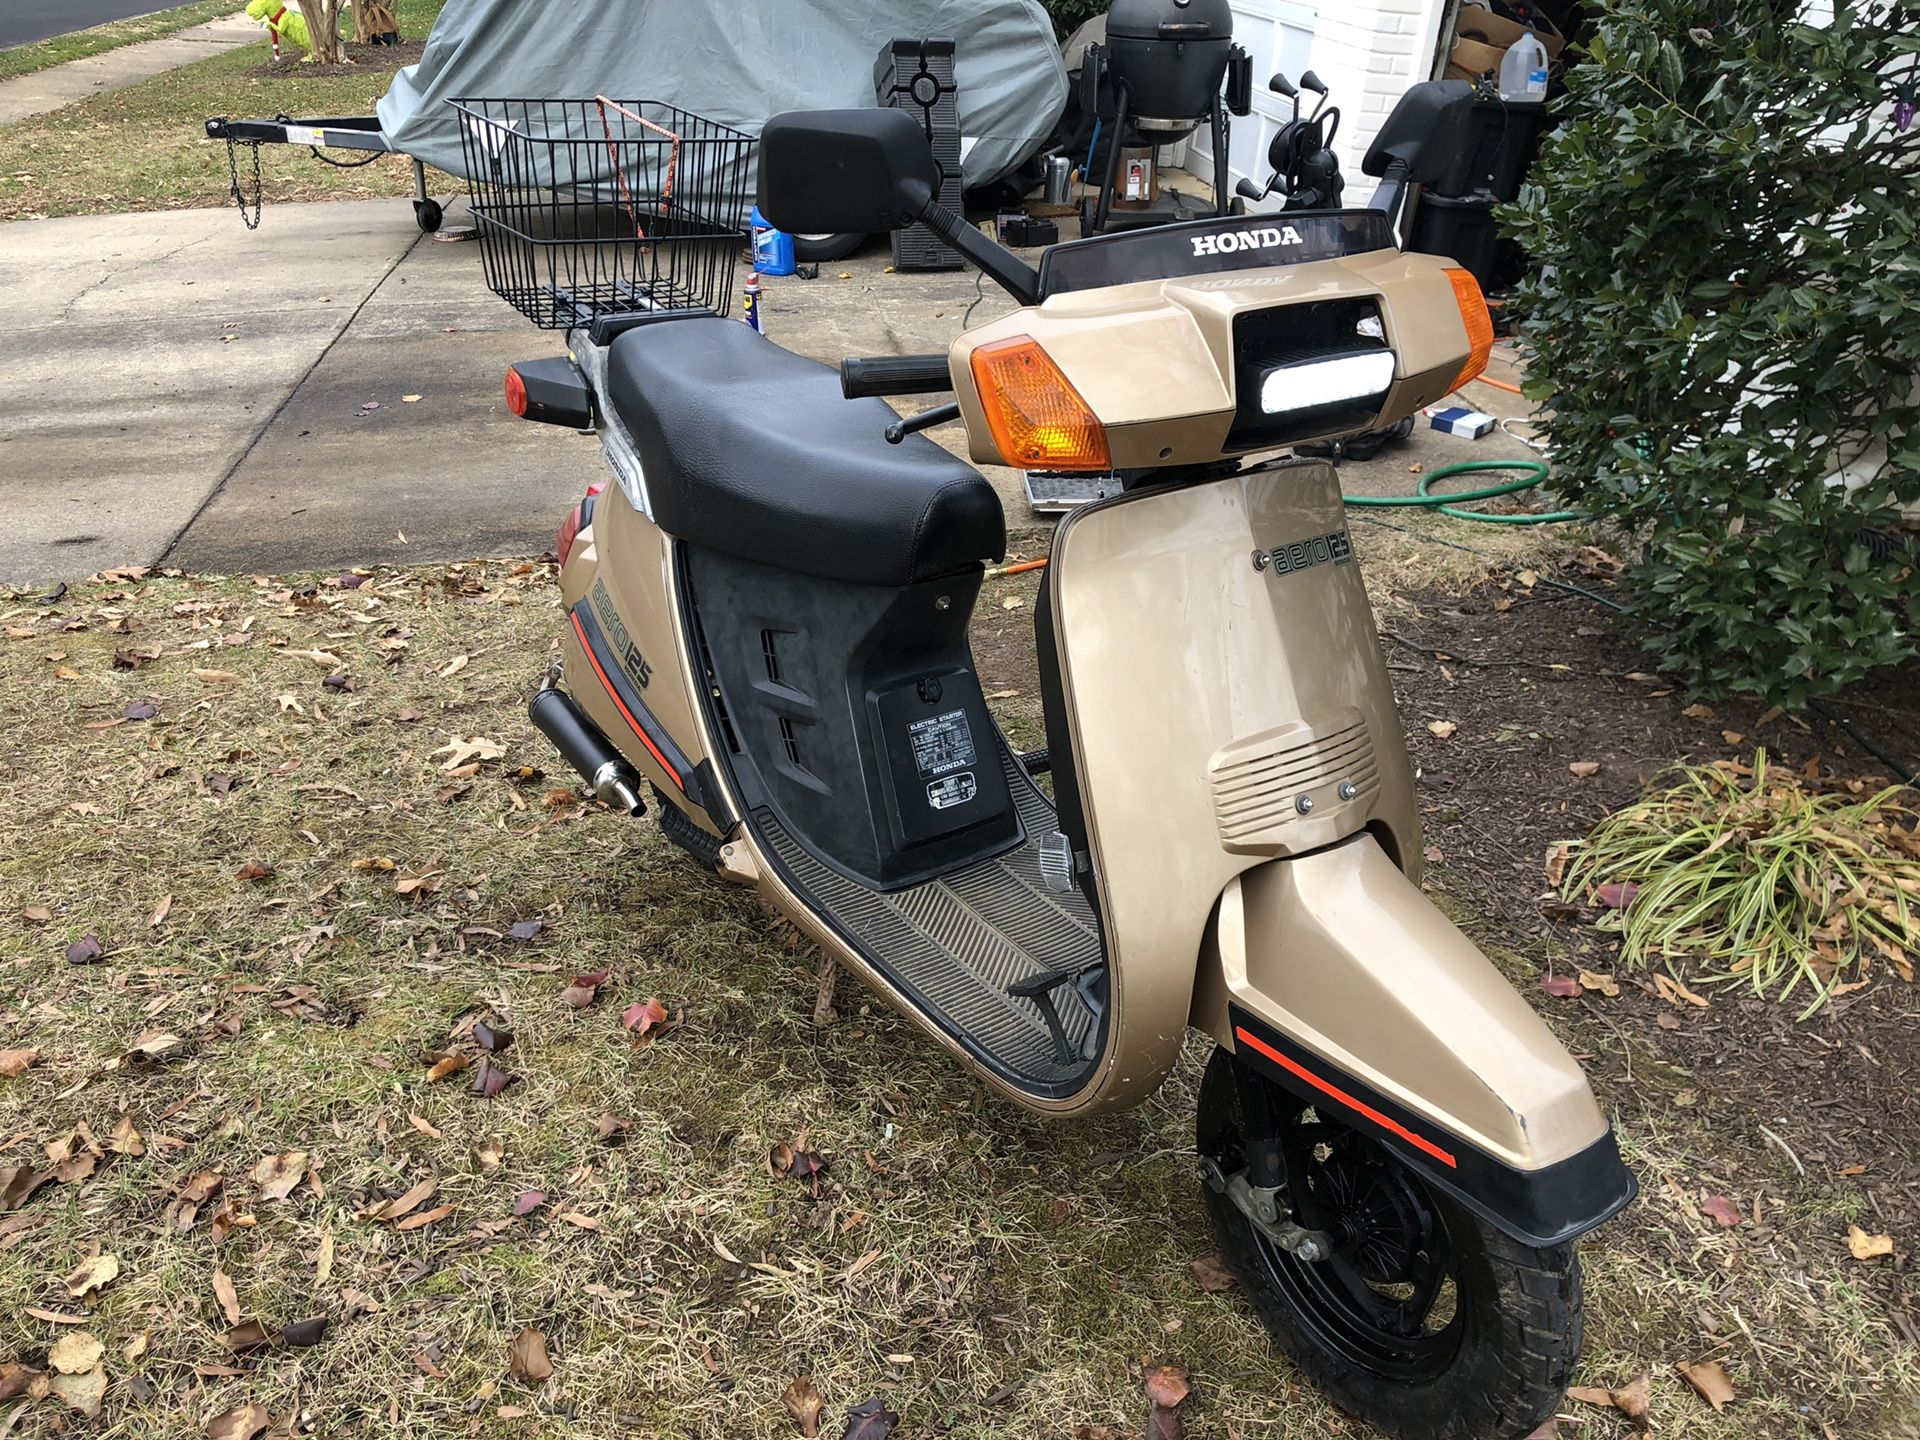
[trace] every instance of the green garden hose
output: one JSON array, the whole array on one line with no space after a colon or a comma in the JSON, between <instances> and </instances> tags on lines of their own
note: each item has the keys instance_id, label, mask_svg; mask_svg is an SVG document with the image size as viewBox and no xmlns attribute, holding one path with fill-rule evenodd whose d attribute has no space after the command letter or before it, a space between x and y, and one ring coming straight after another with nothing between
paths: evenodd
<instances>
[{"instance_id":1,"label":"green garden hose","mask_svg":"<svg viewBox=\"0 0 1920 1440\"><path fill-rule=\"evenodd\" d=\"M1462 504L1490 499L1535 488L1546 480L1550 471L1545 463L1532 460L1478 460L1445 465L1421 477L1414 496L1346 496L1345 503L1352 506L1386 508L1412 507L1433 509L1441 514L1467 521L1500 524L1546 524L1589 518L1581 511L1557 511L1545 513L1493 514L1459 508ZM1459 493L1442 495L1432 493L1431 487L1441 481L1463 474L1502 471L1526 471L1526 478Z\"/></svg>"}]
</instances>

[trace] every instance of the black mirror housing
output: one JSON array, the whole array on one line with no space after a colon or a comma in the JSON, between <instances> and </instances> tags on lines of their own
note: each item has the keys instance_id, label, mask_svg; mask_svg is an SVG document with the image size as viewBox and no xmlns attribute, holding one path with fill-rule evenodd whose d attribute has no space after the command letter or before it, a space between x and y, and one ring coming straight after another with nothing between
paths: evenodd
<instances>
[{"instance_id":1,"label":"black mirror housing","mask_svg":"<svg viewBox=\"0 0 1920 1440\"><path fill-rule=\"evenodd\" d=\"M1428 81L1412 86L1404 93L1371 144L1361 164L1366 175L1381 177L1396 160L1407 168L1407 180L1419 184L1430 183L1444 173L1455 154L1466 142L1472 114L1472 84L1466 80Z\"/></svg>"},{"instance_id":2,"label":"black mirror housing","mask_svg":"<svg viewBox=\"0 0 1920 1440\"><path fill-rule=\"evenodd\" d=\"M759 148L757 200L760 211L771 224L790 233L806 234L895 231L917 222L938 193L939 170L923 128L905 111L892 109L791 111L771 118L762 131Z\"/></svg>"}]
</instances>

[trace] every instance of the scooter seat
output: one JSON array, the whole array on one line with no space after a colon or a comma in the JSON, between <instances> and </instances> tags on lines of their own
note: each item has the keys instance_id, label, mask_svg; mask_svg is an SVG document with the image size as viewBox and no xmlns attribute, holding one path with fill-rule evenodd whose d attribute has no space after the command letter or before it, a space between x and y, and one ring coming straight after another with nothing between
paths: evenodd
<instances>
[{"instance_id":1,"label":"scooter seat","mask_svg":"<svg viewBox=\"0 0 1920 1440\"><path fill-rule=\"evenodd\" d=\"M664 530L692 544L791 571L868 585L902 587L1003 556L1005 518L996 491L977 471L920 434L890 446L882 433L897 417L885 401L844 399L835 370L782 349L737 320L691 318L632 329L615 338L608 358L607 402L636 441L655 520Z\"/></svg>"}]
</instances>

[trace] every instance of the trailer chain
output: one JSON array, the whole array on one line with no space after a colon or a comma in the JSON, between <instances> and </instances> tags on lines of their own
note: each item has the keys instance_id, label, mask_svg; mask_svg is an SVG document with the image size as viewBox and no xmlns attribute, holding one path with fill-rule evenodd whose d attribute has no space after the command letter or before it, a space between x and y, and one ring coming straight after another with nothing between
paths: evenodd
<instances>
[{"instance_id":1,"label":"trailer chain","mask_svg":"<svg viewBox=\"0 0 1920 1440\"><path fill-rule=\"evenodd\" d=\"M253 231L260 226L263 196L263 186L260 155L261 141L238 142L229 134L227 141L230 175L230 194L238 208L246 228ZM236 151L241 142L247 144L252 156L252 213L249 217L247 199L242 190Z\"/></svg>"}]
</instances>

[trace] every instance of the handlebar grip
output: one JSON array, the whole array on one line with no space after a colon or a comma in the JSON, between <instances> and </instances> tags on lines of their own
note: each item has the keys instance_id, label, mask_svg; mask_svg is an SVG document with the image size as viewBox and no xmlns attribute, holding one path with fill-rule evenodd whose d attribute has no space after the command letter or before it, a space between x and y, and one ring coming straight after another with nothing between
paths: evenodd
<instances>
[{"instance_id":1,"label":"handlebar grip","mask_svg":"<svg viewBox=\"0 0 1920 1440\"><path fill-rule=\"evenodd\" d=\"M842 361L840 369L842 394L849 399L946 392L953 390L946 354L925 354L903 356L851 357Z\"/></svg>"}]
</instances>

